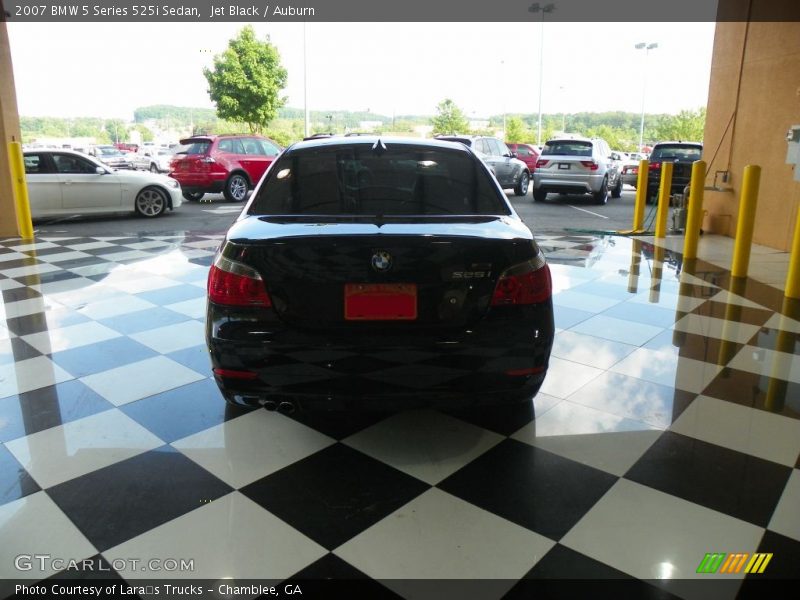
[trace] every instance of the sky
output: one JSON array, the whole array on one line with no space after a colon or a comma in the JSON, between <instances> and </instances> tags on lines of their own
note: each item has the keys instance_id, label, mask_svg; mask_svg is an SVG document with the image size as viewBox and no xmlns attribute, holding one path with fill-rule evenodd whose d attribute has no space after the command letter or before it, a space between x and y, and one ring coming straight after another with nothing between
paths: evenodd
<instances>
[{"instance_id":1,"label":"sky","mask_svg":"<svg viewBox=\"0 0 800 600\"><path fill-rule=\"evenodd\" d=\"M287 106L302 109L365 111L385 115L434 115L438 102L450 97L471 120L497 114L538 113L541 81L541 109L544 114L611 111L641 112L643 101L646 113L676 113L706 105L715 23L699 23L314 23L255 23L256 35L275 44L288 71ZM246 23L12 23L7 23L20 116L93 117L132 119L136 107L160 104L213 108L202 72ZM658 48L648 52L634 48L638 42L658 43Z\"/></svg>"}]
</instances>

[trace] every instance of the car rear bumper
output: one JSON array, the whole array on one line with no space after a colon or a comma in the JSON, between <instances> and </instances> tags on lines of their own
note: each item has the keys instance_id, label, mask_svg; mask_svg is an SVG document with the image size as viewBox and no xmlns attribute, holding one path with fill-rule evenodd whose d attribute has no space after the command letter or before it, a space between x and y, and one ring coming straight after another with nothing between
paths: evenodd
<instances>
[{"instance_id":1,"label":"car rear bumper","mask_svg":"<svg viewBox=\"0 0 800 600\"><path fill-rule=\"evenodd\" d=\"M202 192L205 193L218 193L223 191L226 176L224 173L218 174L200 174L184 173L173 171L168 175L180 182L182 191L190 193Z\"/></svg>"},{"instance_id":2,"label":"car rear bumper","mask_svg":"<svg viewBox=\"0 0 800 600\"><path fill-rule=\"evenodd\" d=\"M533 175L534 183L534 190L539 191L544 190L550 192L579 193L594 193L600 190L605 174L601 174L559 175L549 174L538 171Z\"/></svg>"},{"instance_id":3,"label":"car rear bumper","mask_svg":"<svg viewBox=\"0 0 800 600\"><path fill-rule=\"evenodd\" d=\"M270 321L244 321L211 304L207 316L207 340L213 368L255 373L254 380L215 375L216 381L226 399L238 404L257 405L266 401L289 401L307 408L337 409L358 408L388 409L422 406L451 407L519 402L534 397L545 377L554 335L552 312L550 306L540 306L535 317L527 320L497 318L484 320L479 325L457 331L416 331L402 327L369 333L364 330L357 335L286 328L278 318Z\"/></svg>"}]
</instances>

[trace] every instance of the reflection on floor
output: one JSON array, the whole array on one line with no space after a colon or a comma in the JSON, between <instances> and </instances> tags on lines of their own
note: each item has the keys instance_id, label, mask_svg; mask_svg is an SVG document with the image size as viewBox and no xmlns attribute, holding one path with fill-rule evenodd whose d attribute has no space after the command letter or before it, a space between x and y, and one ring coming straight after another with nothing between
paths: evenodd
<instances>
[{"instance_id":1,"label":"reflection on floor","mask_svg":"<svg viewBox=\"0 0 800 600\"><path fill-rule=\"evenodd\" d=\"M683 265L679 254L652 245L652 240L555 234L538 236L553 269L557 334L549 374L531 414L503 420L489 411L448 413L427 410L390 414L287 416L262 410L227 414L210 374L203 342L204 286L208 266L221 236L177 233L172 236L14 240L0 241L0 539L0 578L43 579L68 566L50 559L23 571L17 556L41 554L66 560L94 559L77 576L101 565L128 580L162 575L133 566L131 560L192 559L194 570L171 571L169 576L215 579L373 578L377 589L414 597L408 579L496 579L487 597L499 597L531 578L635 578L679 596L693 595L680 584L691 577L733 580L732 597L745 579L796 576L800 558L800 313L773 282L731 280L726 269L709 261ZM697 574L706 553L773 553L764 574Z\"/></svg>"}]
</instances>

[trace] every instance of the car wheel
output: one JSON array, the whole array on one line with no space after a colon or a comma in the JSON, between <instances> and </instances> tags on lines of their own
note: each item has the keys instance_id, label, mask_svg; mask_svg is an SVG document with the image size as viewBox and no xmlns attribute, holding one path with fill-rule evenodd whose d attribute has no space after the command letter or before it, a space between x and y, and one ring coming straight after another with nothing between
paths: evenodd
<instances>
[{"instance_id":1,"label":"car wheel","mask_svg":"<svg viewBox=\"0 0 800 600\"><path fill-rule=\"evenodd\" d=\"M241 174L237 173L230 176L226 182L223 193L226 199L231 202L242 202L246 197L249 187L247 179Z\"/></svg>"},{"instance_id":2,"label":"car wheel","mask_svg":"<svg viewBox=\"0 0 800 600\"><path fill-rule=\"evenodd\" d=\"M613 199L614 198L620 198L622 193L623 185L621 178L618 178L617 182L611 193Z\"/></svg>"},{"instance_id":3,"label":"car wheel","mask_svg":"<svg viewBox=\"0 0 800 600\"><path fill-rule=\"evenodd\" d=\"M515 188L514 187L514 192L516 196L524 196L527 194L530 181L530 177L527 171L523 171Z\"/></svg>"},{"instance_id":4,"label":"car wheel","mask_svg":"<svg viewBox=\"0 0 800 600\"><path fill-rule=\"evenodd\" d=\"M162 190L154 187L146 187L137 194L135 201L135 210L139 215L150 218L160 216L166 210L168 203L166 195Z\"/></svg>"},{"instance_id":5,"label":"car wheel","mask_svg":"<svg viewBox=\"0 0 800 600\"><path fill-rule=\"evenodd\" d=\"M198 201L203 198L204 194L203 192L183 192L182 197L188 201Z\"/></svg>"},{"instance_id":6,"label":"car wheel","mask_svg":"<svg viewBox=\"0 0 800 600\"><path fill-rule=\"evenodd\" d=\"M544 202L547 196L547 192L543 190L534 190L533 193L533 200L536 202Z\"/></svg>"},{"instance_id":7,"label":"car wheel","mask_svg":"<svg viewBox=\"0 0 800 600\"><path fill-rule=\"evenodd\" d=\"M595 204L602 205L606 205L608 198L608 181L605 177L599 190L593 194L593 197Z\"/></svg>"},{"instance_id":8,"label":"car wheel","mask_svg":"<svg viewBox=\"0 0 800 600\"><path fill-rule=\"evenodd\" d=\"M157 165L155 164L151 164L150 168L150 172L155 174L159 173L159 170Z\"/></svg>"}]
</instances>

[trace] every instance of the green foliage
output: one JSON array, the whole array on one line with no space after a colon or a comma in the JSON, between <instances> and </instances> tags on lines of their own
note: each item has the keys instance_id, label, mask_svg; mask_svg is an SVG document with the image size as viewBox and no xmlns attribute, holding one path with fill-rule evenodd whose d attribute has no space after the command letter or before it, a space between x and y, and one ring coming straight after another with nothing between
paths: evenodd
<instances>
[{"instance_id":1,"label":"green foliage","mask_svg":"<svg viewBox=\"0 0 800 600\"><path fill-rule=\"evenodd\" d=\"M513 143L523 143L530 138L531 134L526 128L521 118L516 116L507 119L506 125L505 141Z\"/></svg>"},{"instance_id":2,"label":"green foliage","mask_svg":"<svg viewBox=\"0 0 800 600\"><path fill-rule=\"evenodd\" d=\"M287 72L281 65L278 51L268 40L264 42L257 40L253 27L249 25L241 29L238 36L230 41L227 50L221 55L214 57L214 69L204 69L203 73L209 84L209 96L216 105L218 116L222 119L246 124L253 133L261 133L268 123L276 118L279 109L285 104L286 98L279 96L286 84Z\"/></svg>"},{"instance_id":3,"label":"green foliage","mask_svg":"<svg viewBox=\"0 0 800 600\"><path fill-rule=\"evenodd\" d=\"M463 134L469 132L469 123L462 111L451 99L445 99L436 106L437 115L431 119L434 134Z\"/></svg>"},{"instance_id":4,"label":"green foliage","mask_svg":"<svg viewBox=\"0 0 800 600\"><path fill-rule=\"evenodd\" d=\"M144 142L153 141L154 139L154 135L150 129L145 126L141 124L135 124L131 129L139 132L141 136L141 140Z\"/></svg>"},{"instance_id":5,"label":"green foliage","mask_svg":"<svg viewBox=\"0 0 800 600\"><path fill-rule=\"evenodd\" d=\"M695 111L689 110L683 110L677 115L663 115L658 119L653 127L647 130L651 137L645 136L645 139L652 139L656 141L674 140L691 141L702 141L704 134L704 130L706 114L706 109L703 107Z\"/></svg>"},{"instance_id":6,"label":"green foliage","mask_svg":"<svg viewBox=\"0 0 800 600\"><path fill-rule=\"evenodd\" d=\"M216 118L216 113L213 109L186 107L182 107L167 105L151 105L153 106L141 107L134 110L134 121L137 123L144 123L145 121L152 120L163 122L167 125L187 126L191 123L214 121Z\"/></svg>"},{"instance_id":7,"label":"green foliage","mask_svg":"<svg viewBox=\"0 0 800 600\"><path fill-rule=\"evenodd\" d=\"M105 122L104 128L112 143L119 142L125 142L128 138L128 127L126 123L120 119L112 119Z\"/></svg>"}]
</instances>

